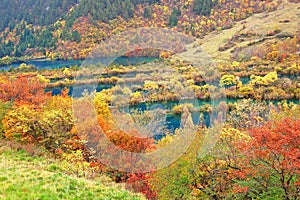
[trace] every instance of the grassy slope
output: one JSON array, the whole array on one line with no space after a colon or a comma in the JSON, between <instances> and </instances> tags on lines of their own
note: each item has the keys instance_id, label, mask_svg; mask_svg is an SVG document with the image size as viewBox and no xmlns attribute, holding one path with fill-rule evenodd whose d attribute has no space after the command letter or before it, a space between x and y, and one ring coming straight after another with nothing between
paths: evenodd
<instances>
[{"instance_id":1,"label":"grassy slope","mask_svg":"<svg viewBox=\"0 0 300 200\"><path fill-rule=\"evenodd\" d=\"M236 34L240 32L245 32L249 30L258 34L262 34L261 38L254 38L257 40L262 39L268 31L274 30L275 28L279 28L282 32L295 33L300 31L300 3L291 3L286 0L284 0L279 7L278 10L272 12L255 14L245 20L239 22L235 24L233 28L226 30L212 32L202 39L197 40L196 42L192 44L187 47L188 51L183 53L178 56L180 56L194 62L203 62L208 56L212 58L213 61L220 62L229 61L231 57L231 51L234 47L222 52L218 51L218 48L223 46L227 43L228 39L232 38ZM250 43L250 39L236 44L240 47L245 46ZM289 23L281 23L285 20L289 20ZM242 29L244 25L246 28Z\"/></svg>"},{"instance_id":2,"label":"grassy slope","mask_svg":"<svg viewBox=\"0 0 300 200\"><path fill-rule=\"evenodd\" d=\"M51 166L54 166L51 161L41 157L30 157L26 152L22 151L15 152L0 149L0 199L47 199L51 200L58 199L108 199L106 200L115 199L131 199L133 200L144 199L142 196L133 194L121 188L120 185L112 183L106 179L100 180L89 180L65 175Z\"/></svg>"}]
</instances>

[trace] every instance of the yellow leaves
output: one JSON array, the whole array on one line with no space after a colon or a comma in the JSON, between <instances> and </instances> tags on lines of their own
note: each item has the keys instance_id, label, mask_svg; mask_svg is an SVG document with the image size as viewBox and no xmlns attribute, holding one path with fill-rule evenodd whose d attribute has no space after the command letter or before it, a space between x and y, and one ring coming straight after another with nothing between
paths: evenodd
<instances>
[{"instance_id":1,"label":"yellow leaves","mask_svg":"<svg viewBox=\"0 0 300 200\"><path fill-rule=\"evenodd\" d=\"M142 100L142 94L139 92L135 92L131 94L131 102L135 103L143 101Z\"/></svg>"},{"instance_id":2,"label":"yellow leaves","mask_svg":"<svg viewBox=\"0 0 300 200\"><path fill-rule=\"evenodd\" d=\"M277 72L271 72L267 74L264 78L268 83L272 83L278 80L278 76Z\"/></svg>"},{"instance_id":3,"label":"yellow leaves","mask_svg":"<svg viewBox=\"0 0 300 200\"><path fill-rule=\"evenodd\" d=\"M202 87L197 85L194 85L192 86L195 92L199 92L200 91Z\"/></svg>"},{"instance_id":4,"label":"yellow leaves","mask_svg":"<svg viewBox=\"0 0 300 200\"><path fill-rule=\"evenodd\" d=\"M147 90L157 90L158 88L158 84L153 81L145 81L144 88Z\"/></svg>"},{"instance_id":5,"label":"yellow leaves","mask_svg":"<svg viewBox=\"0 0 300 200\"><path fill-rule=\"evenodd\" d=\"M300 64L297 65L297 63L293 63L291 67L289 69L292 71L299 72L300 70Z\"/></svg>"},{"instance_id":6,"label":"yellow leaves","mask_svg":"<svg viewBox=\"0 0 300 200\"><path fill-rule=\"evenodd\" d=\"M232 65L235 69L236 68L240 66L240 62L234 61L233 63L232 61Z\"/></svg>"},{"instance_id":7,"label":"yellow leaves","mask_svg":"<svg viewBox=\"0 0 300 200\"><path fill-rule=\"evenodd\" d=\"M154 13L152 15L154 19L157 19L157 15L158 14Z\"/></svg>"},{"instance_id":8,"label":"yellow leaves","mask_svg":"<svg viewBox=\"0 0 300 200\"><path fill-rule=\"evenodd\" d=\"M20 138L29 134L33 134L34 135L38 133L33 132L35 124L34 122L38 119L38 112L33 110L29 107L25 105L19 107L8 112L3 120L3 125L5 133L5 137L10 139L15 138Z\"/></svg>"},{"instance_id":9,"label":"yellow leaves","mask_svg":"<svg viewBox=\"0 0 300 200\"><path fill-rule=\"evenodd\" d=\"M140 92L135 92L130 96L133 98L138 98L142 96Z\"/></svg>"},{"instance_id":10,"label":"yellow leaves","mask_svg":"<svg viewBox=\"0 0 300 200\"><path fill-rule=\"evenodd\" d=\"M220 84L221 88L223 86L230 86L236 84L236 79L234 75L224 75L221 77Z\"/></svg>"},{"instance_id":11,"label":"yellow leaves","mask_svg":"<svg viewBox=\"0 0 300 200\"><path fill-rule=\"evenodd\" d=\"M190 0L187 1L186 2L185 0L184 5L187 6L191 3L193 2Z\"/></svg>"},{"instance_id":12,"label":"yellow leaves","mask_svg":"<svg viewBox=\"0 0 300 200\"><path fill-rule=\"evenodd\" d=\"M246 140L246 141L251 139L251 138L247 133L237 130L239 129L231 128L223 128L220 134L220 138L224 140L236 141L239 140Z\"/></svg>"},{"instance_id":13,"label":"yellow leaves","mask_svg":"<svg viewBox=\"0 0 300 200\"><path fill-rule=\"evenodd\" d=\"M63 21L59 21L55 22L54 27L64 27L65 25L65 20L61 20Z\"/></svg>"},{"instance_id":14,"label":"yellow leaves","mask_svg":"<svg viewBox=\"0 0 300 200\"><path fill-rule=\"evenodd\" d=\"M206 21L202 20L200 22L201 27L202 26L206 25Z\"/></svg>"},{"instance_id":15,"label":"yellow leaves","mask_svg":"<svg viewBox=\"0 0 300 200\"><path fill-rule=\"evenodd\" d=\"M97 93L94 99L95 105L97 111L97 115L98 114L107 119L110 119L111 117L111 113L109 109L108 103L107 102L111 101L111 97L108 96L101 92L99 93Z\"/></svg>"},{"instance_id":16,"label":"yellow leaves","mask_svg":"<svg viewBox=\"0 0 300 200\"><path fill-rule=\"evenodd\" d=\"M266 86L271 84L278 80L278 75L276 71L275 72L271 72L267 74L267 75L263 77L254 75L251 75L250 80L251 78L251 82L249 82L253 85L264 85Z\"/></svg>"},{"instance_id":17,"label":"yellow leaves","mask_svg":"<svg viewBox=\"0 0 300 200\"><path fill-rule=\"evenodd\" d=\"M195 81L191 79L192 80L187 80L187 83L188 85L193 87L195 83Z\"/></svg>"},{"instance_id":18,"label":"yellow leaves","mask_svg":"<svg viewBox=\"0 0 300 200\"><path fill-rule=\"evenodd\" d=\"M158 141L156 147L159 148L157 149L162 148L170 144L170 142L171 144L173 140L173 136L172 136L168 134L165 136L165 137Z\"/></svg>"},{"instance_id":19,"label":"yellow leaves","mask_svg":"<svg viewBox=\"0 0 300 200\"><path fill-rule=\"evenodd\" d=\"M46 105L44 108L44 110L64 110L64 112L72 109L72 101L71 97L67 96L66 97L58 96L54 96L47 100Z\"/></svg>"},{"instance_id":20,"label":"yellow leaves","mask_svg":"<svg viewBox=\"0 0 300 200\"><path fill-rule=\"evenodd\" d=\"M2 60L7 60L11 59L11 57L7 55L7 56L2 57Z\"/></svg>"},{"instance_id":21,"label":"yellow leaves","mask_svg":"<svg viewBox=\"0 0 300 200\"><path fill-rule=\"evenodd\" d=\"M185 104L181 104L177 105L172 108L172 111L176 114L182 113L184 110L184 109L188 109L189 112L191 112L195 110L195 108L193 104L192 103L189 103Z\"/></svg>"},{"instance_id":22,"label":"yellow leaves","mask_svg":"<svg viewBox=\"0 0 300 200\"><path fill-rule=\"evenodd\" d=\"M82 150L77 150L70 153L66 153L62 154L63 161L62 164L62 169L67 172L71 174L73 174L79 177L85 176L88 172L90 164L84 159Z\"/></svg>"},{"instance_id":23,"label":"yellow leaves","mask_svg":"<svg viewBox=\"0 0 300 200\"><path fill-rule=\"evenodd\" d=\"M240 93L245 97L249 96L250 95L254 94L254 91L252 87L244 86L243 86L239 88L239 93Z\"/></svg>"},{"instance_id":24,"label":"yellow leaves","mask_svg":"<svg viewBox=\"0 0 300 200\"><path fill-rule=\"evenodd\" d=\"M119 34L125 30L126 29L122 27L118 27L112 31L112 34Z\"/></svg>"},{"instance_id":25,"label":"yellow leaves","mask_svg":"<svg viewBox=\"0 0 300 200\"><path fill-rule=\"evenodd\" d=\"M44 75L39 74L38 73L37 77L40 81L42 83L48 83L51 81L43 76Z\"/></svg>"},{"instance_id":26,"label":"yellow leaves","mask_svg":"<svg viewBox=\"0 0 300 200\"><path fill-rule=\"evenodd\" d=\"M64 75L66 76L70 76L71 74L71 72L69 68L65 68L63 72Z\"/></svg>"},{"instance_id":27,"label":"yellow leaves","mask_svg":"<svg viewBox=\"0 0 300 200\"><path fill-rule=\"evenodd\" d=\"M162 8L165 14L166 14L170 13L170 9L166 6L162 6Z\"/></svg>"}]
</instances>

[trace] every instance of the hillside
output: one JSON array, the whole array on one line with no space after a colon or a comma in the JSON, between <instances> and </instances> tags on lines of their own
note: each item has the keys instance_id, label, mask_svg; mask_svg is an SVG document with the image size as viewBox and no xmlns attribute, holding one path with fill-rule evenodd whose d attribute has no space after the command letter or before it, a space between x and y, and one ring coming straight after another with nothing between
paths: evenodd
<instances>
[{"instance_id":1,"label":"hillside","mask_svg":"<svg viewBox=\"0 0 300 200\"><path fill-rule=\"evenodd\" d=\"M137 0L115 1L111 0L105 1L88 0L78 1L64 1L59 3L55 1L51 4L47 5L38 1L27 1L20 5L16 1L2 2L11 9L14 5L18 8L12 12L8 8L4 15L5 19L0 30L4 30L0 33L0 47L1 45L0 57L21 57L25 56L30 57L47 57L53 59L84 59L94 47L102 41L111 36L131 28L146 27L153 27L170 28L194 36L198 38L202 38L210 32L226 30L233 27L237 21L238 22L247 18L255 13L268 12L278 9L281 5L281 1L269 1L247 0L242 2L233 0L180 0L176 1L152 0ZM9 17L9 13L13 13L13 17Z\"/></svg>"},{"instance_id":2,"label":"hillside","mask_svg":"<svg viewBox=\"0 0 300 200\"><path fill-rule=\"evenodd\" d=\"M50 25L54 23L61 18L68 12L71 7L77 3L77 0L54 0L46 2L42 0L26 0L22 1L14 0L1 0L0 8L2 20L0 22L0 31L4 30L8 27L11 31L18 22L25 21L29 24L32 24L36 26L41 26Z\"/></svg>"},{"instance_id":3,"label":"hillside","mask_svg":"<svg viewBox=\"0 0 300 200\"><path fill-rule=\"evenodd\" d=\"M1 17L0 32L0 199L75 199L132 200L143 199L155 200L234 199L298 199L300 195L300 15L300 0L61 0L22 0L0 0Z\"/></svg>"},{"instance_id":4,"label":"hillside","mask_svg":"<svg viewBox=\"0 0 300 200\"><path fill-rule=\"evenodd\" d=\"M282 1L279 8L274 11L266 13L264 12L255 14L244 20L237 22L231 29L219 31L214 31L208 34L203 38L199 39L195 42L187 47L187 51L179 55L180 56L194 62L200 62L209 57L211 61L218 62L229 62L233 59L241 61L248 60L253 56L258 56L262 58L263 55L259 55L258 50L288 39L300 34L300 23L299 19L300 15L300 4L296 4L288 1ZM288 52L287 49L282 49L282 53L298 53L296 52Z\"/></svg>"},{"instance_id":5,"label":"hillside","mask_svg":"<svg viewBox=\"0 0 300 200\"><path fill-rule=\"evenodd\" d=\"M106 177L102 177L97 179L92 179L78 178L74 176L67 175L63 169L63 162L55 161L55 160L43 157L31 156L24 150L17 151L11 150L6 146L6 147L1 144L0 147L0 181L1 185L0 190L0 198L3 199L60 199L130 199L135 200L144 199L141 195L133 194L126 190L119 184L114 183Z\"/></svg>"}]
</instances>

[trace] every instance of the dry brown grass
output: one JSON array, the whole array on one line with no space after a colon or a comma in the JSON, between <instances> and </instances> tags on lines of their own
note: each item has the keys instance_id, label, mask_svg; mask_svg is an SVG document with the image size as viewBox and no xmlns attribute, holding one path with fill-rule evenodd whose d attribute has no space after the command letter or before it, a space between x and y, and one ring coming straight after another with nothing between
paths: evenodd
<instances>
[{"instance_id":1,"label":"dry brown grass","mask_svg":"<svg viewBox=\"0 0 300 200\"><path fill-rule=\"evenodd\" d=\"M245 20L239 22L235 24L233 28L227 30L219 31L212 32L202 39L200 39L195 42L187 47L188 51L178 55L184 58L195 63L201 63L209 59L214 62L226 62L230 61L232 53L233 47L221 52L218 49L226 44L228 40L232 38L235 34L244 33L248 31L255 33L261 36L256 36L242 42L237 42L235 46L242 47L247 46L251 42L253 42L263 38L271 39L273 37L267 37L266 34L270 31L274 31L275 29L279 29L283 32L294 34L300 32L300 1L296 3L292 3L288 1L284 0L279 5L277 10L272 12L265 12L253 15Z\"/></svg>"}]
</instances>

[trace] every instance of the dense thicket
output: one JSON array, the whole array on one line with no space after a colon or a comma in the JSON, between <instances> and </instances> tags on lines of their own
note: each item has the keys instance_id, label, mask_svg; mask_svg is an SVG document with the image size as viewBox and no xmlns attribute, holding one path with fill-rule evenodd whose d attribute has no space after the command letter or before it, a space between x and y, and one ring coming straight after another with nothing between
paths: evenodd
<instances>
[{"instance_id":1,"label":"dense thicket","mask_svg":"<svg viewBox=\"0 0 300 200\"><path fill-rule=\"evenodd\" d=\"M118 17L119 16L123 17L124 19L128 19L132 17L133 17L134 11L137 4L144 3L148 3L150 4L158 2L160 0L105 0L101 1L91 0L81 0L79 5L71 12L67 19L67 25L71 27L73 23L78 17L91 15L94 20L99 20L104 22L108 22L110 20Z\"/></svg>"},{"instance_id":2,"label":"dense thicket","mask_svg":"<svg viewBox=\"0 0 300 200\"><path fill-rule=\"evenodd\" d=\"M218 1L216 0L215 1L211 0L194 0L194 6L193 10L196 14L200 15L204 15L206 16L210 14L211 12L212 7L217 4Z\"/></svg>"},{"instance_id":3,"label":"dense thicket","mask_svg":"<svg viewBox=\"0 0 300 200\"><path fill-rule=\"evenodd\" d=\"M3 57L7 55L12 56L20 57L21 56L26 52L27 48L33 48L48 49L55 48L57 40L57 38L52 37L52 33L53 27L51 26L45 29L39 29L35 30L31 28L27 27L26 23L22 22L16 26L16 32L19 37L19 42L15 44L10 40L6 41L2 41L2 39L0 36L0 57Z\"/></svg>"},{"instance_id":4,"label":"dense thicket","mask_svg":"<svg viewBox=\"0 0 300 200\"><path fill-rule=\"evenodd\" d=\"M89 14L96 20L107 21L116 18L117 16L121 16L127 19L133 16L135 6L140 3L147 3L151 4L159 1L160 0L124 0L126 1L118 0L104 0L100 1L94 0L53 0L49 1L37 0L0 0L0 8L1 12L0 31L3 31L7 26L12 30L18 22L23 20L30 24L42 26L47 25L53 24L59 19L64 17L74 5L77 5L73 10L70 15L69 21L82 15L86 16Z\"/></svg>"},{"instance_id":5,"label":"dense thicket","mask_svg":"<svg viewBox=\"0 0 300 200\"><path fill-rule=\"evenodd\" d=\"M67 11L71 8L71 6L78 2L78 0L53 0L49 1L39 0L0 0L1 19L0 22L0 31L4 30L7 26L11 29L19 22L23 20L30 24L37 25L48 25L53 23L57 20L65 15Z\"/></svg>"},{"instance_id":6,"label":"dense thicket","mask_svg":"<svg viewBox=\"0 0 300 200\"><path fill-rule=\"evenodd\" d=\"M140 3L150 4L158 2L160 0L105 0L101 1L93 0L55 0L46 2L41 0L26 0L22 1L14 0L0 0L0 7L2 19L0 22L0 32L4 30L8 27L10 32L13 32L16 28L16 35L21 37L18 42L6 41L6 35L0 38L0 58L6 56L14 56L18 57L26 54L26 49L28 48L51 49L56 47L57 38L53 38L52 33L53 29L53 25L58 19L66 19L66 28L61 35L61 39L68 41L74 41L79 42L81 38L78 32L71 30L73 24L78 17L85 16L91 16L93 20L99 20L105 22L120 16L126 19L133 17L135 7ZM25 24L31 24L35 26L35 28L28 29ZM47 26L47 28L42 30L36 28L39 27Z\"/></svg>"},{"instance_id":7,"label":"dense thicket","mask_svg":"<svg viewBox=\"0 0 300 200\"><path fill-rule=\"evenodd\" d=\"M231 28L235 22L247 18L252 14L261 12L266 10L271 11L276 8L276 4L271 1L264 3L258 0L235 1L229 0L222 1L212 0L195 0L191 1L181 0L172 1L158 0L62 0L64 1L53 0L48 2L28 0L21 1L17 0L0 0L0 7L2 19L0 22L0 58L6 57L3 60L10 60L6 56L14 57L31 56L36 58L45 56L52 59L84 59L94 46L108 37L121 32L130 27L170 27L177 31L189 34L201 38L209 32L216 30L221 30Z\"/></svg>"}]
</instances>

